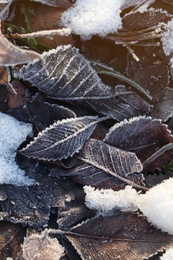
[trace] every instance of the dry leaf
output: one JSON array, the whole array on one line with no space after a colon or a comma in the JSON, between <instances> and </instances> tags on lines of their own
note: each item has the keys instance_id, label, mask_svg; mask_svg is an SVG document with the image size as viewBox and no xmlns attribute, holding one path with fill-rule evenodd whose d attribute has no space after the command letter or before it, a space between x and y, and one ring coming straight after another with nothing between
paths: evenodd
<instances>
[{"instance_id":1,"label":"dry leaf","mask_svg":"<svg viewBox=\"0 0 173 260\"><path fill-rule=\"evenodd\" d=\"M64 120L55 122L55 123L41 132L39 134L28 146L20 151L20 153L26 156L47 161L60 159L58 160L69 158L67 157L72 156L81 149L84 143L92 134L96 126L99 121L98 117L86 116L84 117L65 119Z\"/></svg>"},{"instance_id":2,"label":"dry leaf","mask_svg":"<svg viewBox=\"0 0 173 260\"><path fill-rule=\"evenodd\" d=\"M28 62L37 58L41 59L41 56L37 53L33 51L21 49L21 48L14 45L5 38L1 32L0 34L0 66L14 66L20 64L28 63Z\"/></svg>"}]
</instances>

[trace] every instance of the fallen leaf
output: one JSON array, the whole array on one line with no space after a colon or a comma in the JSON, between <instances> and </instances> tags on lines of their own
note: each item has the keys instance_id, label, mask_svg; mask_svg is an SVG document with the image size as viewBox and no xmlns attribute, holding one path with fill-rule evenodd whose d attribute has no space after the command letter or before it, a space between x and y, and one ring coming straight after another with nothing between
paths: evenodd
<instances>
[{"instance_id":1,"label":"fallen leaf","mask_svg":"<svg viewBox=\"0 0 173 260\"><path fill-rule=\"evenodd\" d=\"M76 48L69 46L62 46L50 51L42 55L43 60L38 60L23 67L16 75L18 77L29 82L34 86L38 87L40 91L42 91L49 97L55 99L68 101L78 106L81 105L85 105L102 114L107 115L119 121L127 117L132 117L141 114L146 114L150 109L150 105L134 93L130 91L130 93L124 86L117 86L114 92L109 86L104 85L103 83L96 73L92 68L87 60L80 54Z\"/></svg>"},{"instance_id":2,"label":"fallen leaf","mask_svg":"<svg viewBox=\"0 0 173 260\"><path fill-rule=\"evenodd\" d=\"M104 140L108 144L123 150L128 151L134 152L141 161L142 163L149 158L154 153L165 145L173 142L173 137L165 124L162 124L160 120L154 119L150 117L136 117L129 120L130 121L125 120L120 123L116 124L111 128L109 130ZM161 166L161 161L160 164ZM166 159L167 162L167 158Z\"/></svg>"},{"instance_id":3,"label":"fallen leaf","mask_svg":"<svg viewBox=\"0 0 173 260\"><path fill-rule=\"evenodd\" d=\"M37 58L41 59L41 55L33 51L21 49L21 48L14 45L5 38L1 32L0 34L0 65L3 66L14 66L20 64L28 63L28 62Z\"/></svg>"},{"instance_id":4,"label":"fallen leaf","mask_svg":"<svg viewBox=\"0 0 173 260\"><path fill-rule=\"evenodd\" d=\"M94 218L81 224L71 229L66 235L67 238L72 244L75 248L82 259L91 259L95 260L102 259L107 260L122 259L137 260L141 260L145 259L161 250L166 249L173 245L173 236L163 232L153 227L143 218L131 213L127 213L117 212L115 216L111 217L104 217Z\"/></svg>"},{"instance_id":5,"label":"fallen leaf","mask_svg":"<svg viewBox=\"0 0 173 260\"><path fill-rule=\"evenodd\" d=\"M31 123L35 126L38 131L41 131L47 127L53 124L55 121L73 117L77 116L75 114L75 113L71 110L63 106L61 106L54 104L50 104L46 102L45 103L41 103L33 101L33 102L25 104L25 105L14 109L14 108L8 111L8 115L9 114L14 117L18 120L29 123Z\"/></svg>"},{"instance_id":6,"label":"fallen leaf","mask_svg":"<svg viewBox=\"0 0 173 260\"><path fill-rule=\"evenodd\" d=\"M99 121L98 117L86 116L84 117L65 119L64 120L55 122L55 123L41 132L39 134L27 147L20 150L20 153L26 156L47 161L60 159L58 160L69 158L67 157L72 156L81 149L84 143L92 134L96 126Z\"/></svg>"},{"instance_id":7,"label":"fallen leaf","mask_svg":"<svg viewBox=\"0 0 173 260\"><path fill-rule=\"evenodd\" d=\"M139 173L142 171L142 166L140 162L134 153L127 152L106 144L102 141L90 138L85 144L79 153L76 157L86 163L91 165L100 170L103 171L112 177L112 176L121 181L125 183L133 186L137 188L145 188L137 185L137 184L127 179L127 176L136 172ZM98 170L96 173L99 174ZM101 180L103 177L102 175Z\"/></svg>"}]
</instances>

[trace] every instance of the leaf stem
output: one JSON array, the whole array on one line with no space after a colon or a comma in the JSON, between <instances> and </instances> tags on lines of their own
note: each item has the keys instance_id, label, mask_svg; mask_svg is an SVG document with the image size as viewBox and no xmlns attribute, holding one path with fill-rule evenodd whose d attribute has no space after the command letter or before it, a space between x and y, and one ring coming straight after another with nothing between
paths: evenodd
<instances>
[{"instance_id":1,"label":"leaf stem","mask_svg":"<svg viewBox=\"0 0 173 260\"><path fill-rule=\"evenodd\" d=\"M164 146L160 149L157 151L152 155L145 161L143 162L143 166L144 170L146 168L155 160L167 151L170 151L168 150L173 149L173 143L170 143Z\"/></svg>"}]
</instances>

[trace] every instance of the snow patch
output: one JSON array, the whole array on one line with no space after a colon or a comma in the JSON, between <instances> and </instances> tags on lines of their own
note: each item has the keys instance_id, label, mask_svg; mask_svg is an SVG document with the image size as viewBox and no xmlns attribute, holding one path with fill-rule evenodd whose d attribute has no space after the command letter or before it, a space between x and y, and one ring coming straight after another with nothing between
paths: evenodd
<instances>
[{"instance_id":1,"label":"snow patch","mask_svg":"<svg viewBox=\"0 0 173 260\"><path fill-rule=\"evenodd\" d=\"M101 189L101 190L93 188L89 186L85 186L84 190L86 194L85 202L87 207L91 209L96 209L98 212L98 214L107 215L113 215L116 208L118 208L122 211L135 211L139 208L140 210L150 223L159 229L170 234L173 234L173 226L172 222L173 218L173 178L169 178L171 179L166 180L160 184L152 188L144 194L140 194L136 192L136 190L128 186L123 190L118 191L114 191L110 189Z\"/></svg>"},{"instance_id":2,"label":"snow patch","mask_svg":"<svg viewBox=\"0 0 173 260\"><path fill-rule=\"evenodd\" d=\"M164 52L168 57L173 51L173 19L167 23L168 24L164 26L167 26L167 30L161 38L162 43Z\"/></svg>"},{"instance_id":3,"label":"snow patch","mask_svg":"<svg viewBox=\"0 0 173 260\"><path fill-rule=\"evenodd\" d=\"M80 35L82 39L90 39L92 35L99 35L103 37L110 33L114 33L115 32L122 27L121 19L120 15L121 11L121 1L117 0L94 0L96 1L90 0L77 0L73 6L63 13L61 19L63 26L70 28L73 33Z\"/></svg>"},{"instance_id":4,"label":"snow patch","mask_svg":"<svg viewBox=\"0 0 173 260\"><path fill-rule=\"evenodd\" d=\"M169 248L166 252L165 255L164 253L162 257L160 257L160 260L172 260L173 258L173 248Z\"/></svg>"},{"instance_id":5,"label":"snow patch","mask_svg":"<svg viewBox=\"0 0 173 260\"><path fill-rule=\"evenodd\" d=\"M25 176L25 171L19 168L15 161L17 147L18 148L22 142L26 139L27 135L31 133L32 132L32 128L31 124L27 124L19 121L8 115L4 114L0 112L0 167L0 184L13 184L18 186L25 185L29 185L34 184L34 180L30 179L29 178Z\"/></svg>"}]
</instances>

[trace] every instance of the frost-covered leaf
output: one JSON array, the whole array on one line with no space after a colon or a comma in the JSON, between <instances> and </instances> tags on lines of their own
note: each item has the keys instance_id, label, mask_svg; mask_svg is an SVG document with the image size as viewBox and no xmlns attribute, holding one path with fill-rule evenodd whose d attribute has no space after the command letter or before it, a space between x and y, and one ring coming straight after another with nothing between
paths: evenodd
<instances>
[{"instance_id":1,"label":"frost-covered leaf","mask_svg":"<svg viewBox=\"0 0 173 260\"><path fill-rule=\"evenodd\" d=\"M12 66L20 64L23 64L33 60L37 58L41 59L41 55L33 51L27 50L22 49L14 45L5 38L1 32L0 34L0 65L3 66Z\"/></svg>"},{"instance_id":2,"label":"frost-covered leaf","mask_svg":"<svg viewBox=\"0 0 173 260\"><path fill-rule=\"evenodd\" d=\"M105 138L104 141L110 145L128 151L134 152L143 163L147 159L158 150L166 144L173 143L173 137L165 124L161 124L161 120L153 119L150 117L137 117L129 120L129 121L125 120L120 123L116 124L110 129ZM171 161L171 154L170 159ZM164 156L163 159L164 161ZM167 157L166 160L167 162ZM162 163L164 162L159 162Z\"/></svg>"},{"instance_id":3,"label":"frost-covered leaf","mask_svg":"<svg viewBox=\"0 0 173 260\"><path fill-rule=\"evenodd\" d=\"M133 92L126 90L126 88L122 86L117 86L114 92L109 86L104 85L101 80L85 58L80 54L76 48L66 45L68 46L62 46L43 54L44 63L42 60L37 60L23 67L17 74L18 77L28 81L33 85L37 87L42 91L45 92L48 97L55 99L69 101L78 106L81 105L85 105L91 108L101 114L108 115L118 121L127 118L148 113L150 109L150 105Z\"/></svg>"},{"instance_id":4,"label":"frost-covered leaf","mask_svg":"<svg viewBox=\"0 0 173 260\"><path fill-rule=\"evenodd\" d=\"M96 126L99 121L98 117L90 116L84 116L84 117L65 119L64 120L55 122L55 123L41 132L39 134L28 146L20 151L23 155L27 155L26 156L43 160L58 160L65 159L70 156L72 156L81 149L84 143L92 134Z\"/></svg>"},{"instance_id":5,"label":"frost-covered leaf","mask_svg":"<svg viewBox=\"0 0 173 260\"><path fill-rule=\"evenodd\" d=\"M138 186L136 183L129 180L126 178L131 174L132 174L136 172L140 173L142 170L142 166L140 162L134 153L127 152L106 144L102 141L101 141L94 139L89 139L85 144L81 151L80 152L77 156L78 158L86 163L91 165L100 170L103 171L109 175L114 177L124 183L129 184L136 187L141 188L141 186Z\"/></svg>"},{"instance_id":6,"label":"frost-covered leaf","mask_svg":"<svg viewBox=\"0 0 173 260\"><path fill-rule=\"evenodd\" d=\"M94 218L86 222L71 229L69 234L66 235L67 238L72 244L76 249L80 256L84 259L91 259L96 260L100 259L109 260L122 259L137 260L141 260L146 259L157 252L162 250L168 248L173 245L173 236L162 232L151 226L147 221L147 220L137 216L136 214L127 213L123 213L117 212L115 216L111 217L104 217Z\"/></svg>"},{"instance_id":7,"label":"frost-covered leaf","mask_svg":"<svg viewBox=\"0 0 173 260\"><path fill-rule=\"evenodd\" d=\"M172 16L168 13L167 12L160 9L153 9L155 8L147 10L144 12L131 12L125 15L122 19L123 26L123 30L132 31L139 31L139 35L141 30L149 28L149 29L157 25L162 22L165 23L167 23L170 19L171 21Z\"/></svg>"},{"instance_id":8,"label":"frost-covered leaf","mask_svg":"<svg viewBox=\"0 0 173 260\"><path fill-rule=\"evenodd\" d=\"M32 260L30 259L37 260L35 259L42 260L40 259L49 260L56 260L60 259L64 252L64 248L60 245L56 238L50 238L48 235L46 230L44 231L42 231L41 234L33 234L29 236L24 238L24 242L22 246L23 256L25 260Z\"/></svg>"},{"instance_id":9,"label":"frost-covered leaf","mask_svg":"<svg viewBox=\"0 0 173 260\"><path fill-rule=\"evenodd\" d=\"M7 184L12 184L20 186L25 185L30 185L34 184L34 180L27 177L24 170L20 169L15 160L16 155L16 151L17 149L26 138L28 134L32 133L32 127L30 124L26 124L22 122L18 121L10 116L6 115L7 114L0 113L0 168L0 184L6 183Z\"/></svg>"},{"instance_id":10,"label":"frost-covered leaf","mask_svg":"<svg viewBox=\"0 0 173 260\"><path fill-rule=\"evenodd\" d=\"M78 51L75 47L71 47L71 44L66 46L61 46L56 49L45 52L42 56L42 60L36 60L23 67L17 74L18 77L24 80L28 81L34 86L38 87L38 89L44 92L47 96L55 99L64 100L85 100L92 99L109 98L113 96L112 92L110 87L104 85L101 80L96 73L92 68L89 63Z\"/></svg>"},{"instance_id":11,"label":"frost-covered leaf","mask_svg":"<svg viewBox=\"0 0 173 260\"><path fill-rule=\"evenodd\" d=\"M118 189L124 188L125 184L125 183L118 179L107 173L103 170L96 167L90 164L86 163L82 163L82 164L74 166L73 167L73 168L66 169L60 168L55 168L51 170L51 175L54 176L68 177L74 180L74 181L83 185L89 185L93 187L107 189L120 190ZM127 180L131 181L139 185L144 185L143 181L144 179L143 175L138 173L134 173L127 176Z\"/></svg>"},{"instance_id":12,"label":"frost-covered leaf","mask_svg":"<svg viewBox=\"0 0 173 260\"><path fill-rule=\"evenodd\" d=\"M4 220L16 223L20 223L26 226L27 225L37 228L40 228L47 224L49 219L51 205L52 199L52 188L44 171L44 168L36 162L31 163L30 160L30 166L26 170L27 175L32 178L36 179L36 184L31 186L25 186L19 187L12 185L6 185L5 190L6 200L2 203L1 207L4 209L1 211L7 213L3 217Z\"/></svg>"}]
</instances>

